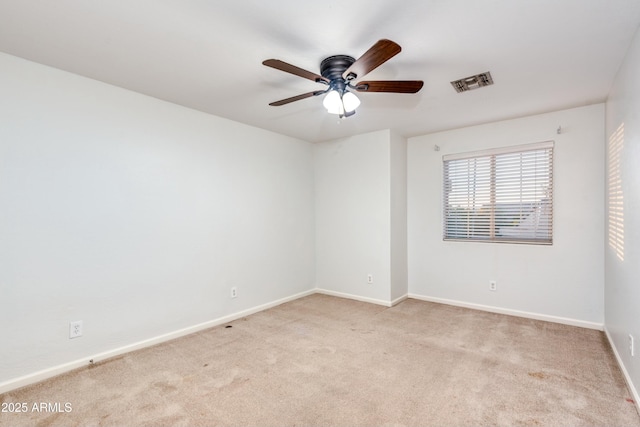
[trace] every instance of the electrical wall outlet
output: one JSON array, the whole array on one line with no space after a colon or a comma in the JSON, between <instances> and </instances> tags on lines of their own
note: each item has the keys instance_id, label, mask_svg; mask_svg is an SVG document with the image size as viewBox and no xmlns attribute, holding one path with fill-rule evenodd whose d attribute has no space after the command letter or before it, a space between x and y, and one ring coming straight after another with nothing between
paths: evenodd
<instances>
[{"instance_id":1,"label":"electrical wall outlet","mask_svg":"<svg viewBox=\"0 0 640 427\"><path fill-rule=\"evenodd\" d=\"M237 296L237 289L236 287L232 287L230 290L230 297L232 298L236 298Z\"/></svg>"},{"instance_id":2,"label":"electrical wall outlet","mask_svg":"<svg viewBox=\"0 0 640 427\"><path fill-rule=\"evenodd\" d=\"M631 334L628 335L629 352L631 357L633 357L635 356L634 339L633 335Z\"/></svg>"},{"instance_id":3,"label":"electrical wall outlet","mask_svg":"<svg viewBox=\"0 0 640 427\"><path fill-rule=\"evenodd\" d=\"M71 339L81 337L83 333L83 323L80 319L80 321L71 321L69 325L69 338Z\"/></svg>"},{"instance_id":4,"label":"electrical wall outlet","mask_svg":"<svg viewBox=\"0 0 640 427\"><path fill-rule=\"evenodd\" d=\"M372 274L368 274L367 277L367 283L369 284L373 284L373 276Z\"/></svg>"},{"instance_id":5,"label":"electrical wall outlet","mask_svg":"<svg viewBox=\"0 0 640 427\"><path fill-rule=\"evenodd\" d=\"M497 282L492 280L492 281L489 282L489 290L492 291L497 291Z\"/></svg>"}]
</instances>

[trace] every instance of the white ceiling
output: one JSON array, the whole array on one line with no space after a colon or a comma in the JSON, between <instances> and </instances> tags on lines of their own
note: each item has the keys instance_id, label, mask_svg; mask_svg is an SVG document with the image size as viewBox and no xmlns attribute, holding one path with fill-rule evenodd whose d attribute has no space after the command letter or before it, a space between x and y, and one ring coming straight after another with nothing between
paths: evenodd
<instances>
[{"instance_id":1,"label":"white ceiling","mask_svg":"<svg viewBox=\"0 0 640 427\"><path fill-rule=\"evenodd\" d=\"M0 0L0 51L45 64L188 107L313 142L389 128L407 137L426 133L595 103L604 101L640 21L640 0L363 0L310 2L299 0L55 0ZM354 116L341 121L323 109L321 96L274 108L267 103L323 88L320 84L261 65L268 58L280 59L318 74L320 61L329 55L346 54L357 58L382 37L402 45L402 52L366 76L366 80L419 79L426 83L416 95L379 93L359 94L362 104ZM450 86L450 81L490 70L495 85L459 94Z\"/></svg>"}]
</instances>

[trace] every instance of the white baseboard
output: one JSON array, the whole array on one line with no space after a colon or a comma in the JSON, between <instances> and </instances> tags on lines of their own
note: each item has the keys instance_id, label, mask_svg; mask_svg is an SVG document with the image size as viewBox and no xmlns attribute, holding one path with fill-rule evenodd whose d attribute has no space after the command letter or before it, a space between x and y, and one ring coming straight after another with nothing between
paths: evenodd
<instances>
[{"instance_id":1,"label":"white baseboard","mask_svg":"<svg viewBox=\"0 0 640 427\"><path fill-rule=\"evenodd\" d=\"M402 296L393 300L390 302L390 306L392 307L409 298L409 296L410 295L406 294Z\"/></svg>"},{"instance_id":2,"label":"white baseboard","mask_svg":"<svg viewBox=\"0 0 640 427\"><path fill-rule=\"evenodd\" d=\"M462 307L501 314L533 319L563 324L602 331L605 326L601 323L591 322L568 318L516 310L470 303L459 301L413 294L409 294L408 297L411 298L426 301Z\"/></svg>"},{"instance_id":3,"label":"white baseboard","mask_svg":"<svg viewBox=\"0 0 640 427\"><path fill-rule=\"evenodd\" d=\"M604 331L608 340L610 346L616 358L616 360L622 372L626 382L627 386L633 397L638 413L640 413L640 396L637 390L634 385L632 380L623 362L611 336L608 330L605 325Z\"/></svg>"},{"instance_id":4,"label":"white baseboard","mask_svg":"<svg viewBox=\"0 0 640 427\"><path fill-rule=\"evenodd\" d=\"M387 307L392 307L392 301L387 301L365 297L360 296L346 293L339 292L318 288L315 289L316 293L348 299L380 305Z\"/></svg>"},{"instance_id":5,"label":"white baseboard","mask_svg":"<svg viewBox=\"0 0 640 427\"><path fill-rule=\"evenodd\" d=\"M306 296L316 293L314 289L307 291L235 313L182 329L114 349L39 371L0 383L0 394L42 381L69 371L117 356L168 341L206 329L224 324L229 322Z\"/></svg>"}]
</instances>

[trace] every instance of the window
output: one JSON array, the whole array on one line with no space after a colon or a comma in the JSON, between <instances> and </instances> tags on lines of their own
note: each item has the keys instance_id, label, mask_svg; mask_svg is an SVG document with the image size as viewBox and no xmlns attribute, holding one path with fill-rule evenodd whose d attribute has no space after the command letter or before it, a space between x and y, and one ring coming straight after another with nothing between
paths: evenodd
<instances>
[{"instance_id":1,"label":"window","mask_svg":"<svg viewBox=\"0 0 640 427\"><path fill-rule=\"evenodd\" d=\"M477 152L447 155L443 156L443 240L452 240L548 244L552 244L553 141Z\"/></svg>"},{"instance_id":2,"label":"window","mask_svg":"<svg viewBox=\"0 0 640 427\"><path fill-rule=\"evenodd\" d=\"M623 122L609 138L608 173L608 226L609 244L619 259L624 262L624 238L625 234L624 225L624 195L622 182L621 165L621 157L624 146L624 124Z\"/></svg>"}]
</instances>

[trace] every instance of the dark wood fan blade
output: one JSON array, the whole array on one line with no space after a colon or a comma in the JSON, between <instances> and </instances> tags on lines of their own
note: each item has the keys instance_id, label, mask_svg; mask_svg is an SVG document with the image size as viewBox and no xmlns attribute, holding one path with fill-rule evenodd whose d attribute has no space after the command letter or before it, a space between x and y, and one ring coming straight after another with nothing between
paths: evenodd
<instances>
[{"instance_id":1,"label":"dark wood fan blade","mask_svg":"<svg viewBox=\"0 0 640 427\"><path fill-rule=\"evenodd\" d=\"M329 81L325 78L320 75L311 72L300 68L277 59L269 59L264 61L263 60L263 65L267 66L283 71L314 81L319 82L323 82L328 83Z\"/></svg>"},{"instance_id":2,"label":"dark wood fan blade","mask_svg":"<svg viewBox=\"0 0 640 427\"><path fill-rule=\"evenodd\" d=\"M343 74L343 78L347 80L352 80L358 77L362 77L393 57L401 51L401 47L396 43L390 40L382 39L377 42L366 52L351 65Z\"/></svg>"},{"instance_id":3,"label":"dark wood fan blade","mask_svg":"<svg viewBox=\"0 0 640 427\"><path fill-rule=\"evenodd\" d=\"M380 92L403 93L417 93L423 86L423 81L416 80L406 81L362 81L355 85L354 86L357 91L362 92Z\"/></svg>"},{"instance_id":4,"label":"dark wood fan blade","mask_svg":"<svg viewBox=\"0 0 640 427\"><path fill-rule=\"evenodd\" d=\"M268 105L273 106L280 106L293 102L314 96L317 96L327 92L328 91L314 91L288 98L273 102Z\"/></svg>"}]
</instances>

